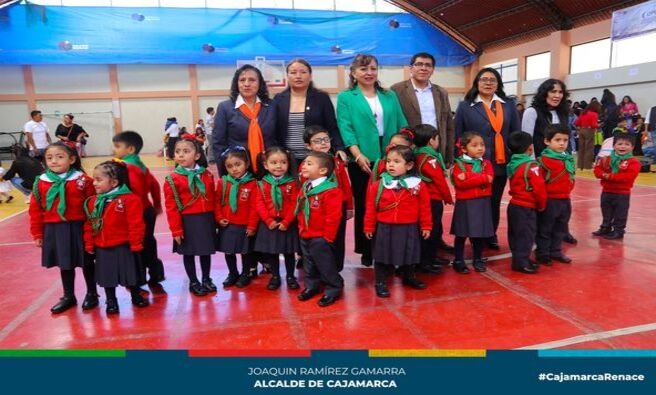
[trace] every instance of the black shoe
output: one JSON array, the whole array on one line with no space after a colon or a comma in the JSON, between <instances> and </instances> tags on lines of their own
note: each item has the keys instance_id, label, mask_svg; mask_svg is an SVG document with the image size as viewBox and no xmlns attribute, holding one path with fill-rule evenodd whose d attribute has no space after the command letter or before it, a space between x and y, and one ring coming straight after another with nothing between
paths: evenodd
<instances>
[{"instance_id":1,"label":"black shoe","mask_svg":"<svg viewBox=\"0 0 656 395\"><path fill-rule=\"evenodd\" d=\"M314 289L308 289L306 288L297 296L298 300L302 301L306 301L317 295L319 291Z\"/></svg>"},{"instance_id":2,"label":"black shoe","mask_svg":"<svg viewBox=\"0 0 656 395\"><path fill-rule=\"evenodd\" d=\"M434 274L440 274L444 271L442 266L440 265L436 265L422 264L418 266L418 271L423 273Z\"/></svg>"},{"instance_id":3,"label":"black shoe","mask_svg":"<svg viewBox=\"0 0 656 395\"><path fill-rule=\"evenodd\" d=\"M373 261L372 257L367 257L363 255L361 258L361 264L366 267L370 267L373 265Z\"/></svg>"},{"instance_id":4,"label":"black shoe","mask_svg":"<svg viewBox=\"0 0 656 395\"><path fill-rule=\"evenodd\" d=\"M554 256L550 256L551 259L562 263L568 264L572 262L572 259L566 256L561 254L561 255Z\"/></svg>"},{"instance_id":5,"label":"black shoe","mask_svg":"<svg viewBox=\"0 0 656 395\"><path fill-rule=\"evenodd\" d=\"M423 290L421 289L426 289L426 284L420 280L415 277L405 277L407 278L403 278L402 283L414 289Z\"/></svg>"},{"instance_id":6,"label":"black shoe","mask_svg":"<svg viewBox=\"0 0 656 395\"><path fill-rule=\"evenodd\" d=\"M537 262L534 261L529 259L529 266L530 266L536 270L538 270L539 266Z\"/></svg>"},{"instance_id":7,"label":"black shoe","mask_svg":"<svg viewBox=\"0 0 656 395\"><path fill-rule=\"evenodd\" d=\"M603 236L604 239L609 240L616 240L623 239L624 233L622 232L617 231L613 231Z\"/></svg>"},{"instance_id":8,"label":"black shoe","mask_svg":"<svg viewBox=\"0 0 656 395\"><path fill-rule=\"evenodd\" d=\"M593 232L592 233L593 236L604 236L612 232L611 229L612 228L600 227L599 229Z\"/></svg>"},{"instance_id":9,"label":"black shoe","mask_svg":"<svg viewBox=\"0 0 656 395\"><path fill-rule=\"evenodd\" d=\"M58 303L54 305L51 309L52 314L58 314L63 312L77 305L77 301L75 297L73 296L66 296L66 295L61 298L60 299Z\"/></svg>"},{"instance_id":10,"label":"black shoe","mask_svg":"<svg viewBox=\"0 0 656 395\"><path fill-rule=\"evenodd\" d=\"M197 296L204 296L208 293L207 292L200 282L196 281L190 283L189 290L191 293Z\"/></svg>"},{"instance_id":11,"label":"black shoe","mask_svg":"<svg viewBox=\"0 0 656 395\"><path fill-rule=\"evenodd\" d=\"M215 284L213 282L211 278L207 278L209 279L205 279L202 281L202 285L206 292L209 293L217 292L217 288Z\"/></svg>"},{"instance_id":12,"label":"black shoe","mask_svg":"<svg viewBox=\"0 0 656 395\"><path fill-rule=\"evenodd\" d=\"M10 203L14 198L14 197L10 195L5 202L6 203Z\"/></svg>"},{"instance_id":13,"label":"black shoe","mask_svg":"<svg viewBox=\"0 0 656 395\"><path fill-rule=\"evenodd\" d=\"M552 260L550 258L542 256L536 256L536 262L541 265L550 266L554 265L553 264Z\"/></svg>"},{"instance_id":14,"label":"black shoe","mask_svg":"<svg viewBox=\"0 0 656 395\"><path fill-rule=\"evenodd\" d=\"M473 264L473 266L476 272L487 272L486 265L482 259L474 259Z\"/></svg>"},{"instance_id":15,"label":"black shoe","mask_svg":"<svg viewBox=\"0 0 656 395\"><path fill-rule=\"evenodd\" d=\"M337 301L338 297L325 295L316 303L321 307L325 307L329 306L333 304Z\"/></svg>"},{"instance_id":16,"label":"black shoe","mask_svg":"<svg viewBox=\"0 0 656 395\"><path fill-rule=\"evenodd\" d=\"M302 269L303 267L303 257L300 257L300 258L296 260L296 268L298 269Z\"/></svg>"},{"instance_id":17,"label":"black shoe","mask_svg":"<svg viewBox=\"0 0 656 395\"><path fill-rule=\"evenodd\" d=\"M578 242L578 241L574 236L569 233L563 238L563 241L569 244L577 244Z\"/></svg>"},{"instance_id":18,"label":"black shoe","mask_svg":"<svg viewBox=\"0 0 656 395\"><path fill-rule=\"evenodd\" d=\"M254 279L258 277L258 273L256 268L251 270L250 270L247 275L249 279Z\"/></svg>"},{"instance_id":19,"label":"black shoe","mask_svg":"<svg viewBox=\"0 0 656 395\"><path fill-rule=\"evenodd\" d=\"M142 308L149 306L150 303L149 303L148 299L144 298L140 293L136 292L132 292L131 297L131 301L133 305L137 307Z\"/></svg>"},{"instance_id":20,"label":"black shoe","mask_svg":"<svg viewBox=\"0 0 656 395\"><path fill-rule=\"evenodd\" d=\"M222 282L223 287L228 287L232 286L236 284L239 278L239 276L238 274L230 273L226 279Z\"/></svg>"},{"instance_id":21,"label":"black shoe","mask_svg":"<svg viewBox=\"0 0 656 395\"><path fill-rule=\"evenodd\" d=\"M83 311L84 310L90 310L98 306L99 305L98 294L94 293L87 293L85 296L82 306Z\"/></svg>"},{"instance_id":22,"label":"black shoe","mask_svg":"<svg viewBox=\"0 0 656 395\"><path fill-rule=\"evenodd\" d=\"M375 291L377 296L382 298L386 298L390 297L390 293L388 288L386 284L381 282L382 283L376 283L375 286Z\"/></svg>"},{"instance_id":23,"label":"black shoe","mask_svg":"<svg viewBox=\"0 0 656 395\"><path fill-rule=\"evenodd\" d=\"M432 263L433 265L442 266L446 266L450 264L450 260L438 256L436 257L435 257Z\"/></svg>"},{"instance_id":24,"label":"black shoe","mask_svg":"<svg viewBox=\"0 0 656 395\"><path fill-rule=\"evenodd\" d=\"M438 249L439 249L448 253L454 253L455 251L455 250L454 246L450 245L449 245L442 239L441 238L438 245Z\"/></svg>"},{"instance_id":25,"label":"black shoe","mask_svg":"<svg viewBox=\"0 0 656 395\"><path fill-rule=\"evenodd\" d=\"M287 276L286 280L287 284L287 288L290 289L295 290L300 288L300 286L297 280L294 276Z\"/></svg>"},{"instance_id":26,"label":"black shoe","mask_svg":"<svg viewBox=\"0 0 656 395\"><path fill-rule=\"evenodd\" d=\"M463 274L469 274L470 272L464 261L453 261L452 265L453 265L454 270L458 273Z\"/></svg>"},{"instance_id":27,"label":"black shoe","mask_svg":"<svg viewBox=\"0 0 656 395\"><path fill-rule=\"evenodd\" d=\"M268 283L267 288L269 290L277 290L281 285L281 280L280 276L273 275Z\"/></svg>"},{"instance_id":28,"label":"black shoe","mask_svg":"<svg viewBox=\"0 0 656 395\"><path fill-rule=\"evenodd\" d=\"M106 314L110 315L113 314L118 314L119 312L119 308L118 303L116 298L111 298L113 299L107 299L106 304Z\"/></svg>"},{"instance_id":29,"label":"black shoe","mask_svg":"<svg viewBox=\"0 0 656 395\"><path fill-rule=\"evenodd\" d=\"M525 266L512 264L511 269L514 271L523 273L528 274L534 274L538 272L538 268L529 263L529 264Z\"/></svg>"},{"instance_id":30,"label":"black shoe","mask_svg":"<svg viewBox=\"0 0 656 395\"><path fill-rule=\"evenodd\" d=\"M238 288L243 288L249 285L251 281L251 276L250 278L249 274L244 274L240 275L235 284Z\"/></svg>"}]
</instances>

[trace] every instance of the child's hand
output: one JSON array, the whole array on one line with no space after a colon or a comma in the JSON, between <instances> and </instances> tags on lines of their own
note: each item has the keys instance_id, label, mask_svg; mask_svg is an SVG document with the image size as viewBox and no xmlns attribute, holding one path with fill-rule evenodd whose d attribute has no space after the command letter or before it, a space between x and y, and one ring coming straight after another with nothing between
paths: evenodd
<instances>
[{"instance_id":1,"label":"child's hand","mask_svg":"<svg viewBox=\"0 0 656 395\"><path fill-rule=\"evenodd\" d=\"M247 237L251 237L255 235L255 230L250 230L250 229L246 231L246 233Z\"/></svg>"},{"instance_id":2,"label":"child's hand","mask_svg":"<svg viewBox=\"0 0 656 395\"><path fill-rule=\"evenodd\" d=\"M281 231L286 231L288 229L284 224L280 223L278 229Z\"/></svg>"},{"instance_id":3,"label":"child's hand","mask_svg":"<svg viewBox=\"0 0 656 395\"><path fill-rule=\"evenodd\" d=\"M365 232L365 237L370 240L373 238L374 233L372 232Z\"/></svg>"},{"instance_id":4,"label":"child's hand","mask_svg":"<svg viewBox=\"0 0 656 395\"><path fill-rule=\"evenodd\" d=\"M274 222L269 225L268 228L269 230L273 230L279 227L280 224L279 223L274 221Z\"/></svg>"},{"instance_id":5,"label":"child's hand","mask_svg":"<svg viewBox=\"0 0 656 395\"><path fill-rule=\"evenodd\" d=\"M91 255L95 255L95 250L87 250L86 252Z\"/></svg>"},{"instance_id":6,"label":"child's hand","mask_svg":"<svg viewBox=\"0 0 656 395\"><path fill-rule=\"evenodd\" d=\"M229 225L229 220L227 219L223 219L219 221L219 225L222 227L227 227L225 226Z\"/></svg>"},{"instance_id":7,"label":"child's hand","mask_svg":"<svg viewBox=\"0 0 656 395\"><path fill-rule=\"evenodd\" d=\"M490 184L494 182L493 181L494 177L492 175L488 175L488 179Z\"/></svg>"},{"instance_id":8,"label":"child's hand","mask_svg":"<svg viewBox=\"0 0 656 395\"><path fill-rule=\"evenodd\" d=\"M602 176L603 179L609 179L610 175L609 173L603 173Z\"/></svg>"},{"instance_id":9,"label":"child's hand","mask_svg":"<svg viewBox=\"0 0 656 395\"><path fill-rule=\"evenodd\" d=\"M354 216L354 210L346 210L346 219L349 220L353 218Z\"/></svg>"},{"instance_id":10,"label":"child's hand","mask_svg":"<svg viewBox=\"0 0 656 395\"><path fill-rule=\"evenodd\" d=\"M177 236L173 237L173 238L178 245L182 244L183 237L181 236Z\"/></svg>"},{"instance_id":11,"label":"child's hand","mask_svg":"<svg viewBox=\"0 0 656 395\"><path fill-rule=\"evenodd\" d=\"M36 247L41 248L43 243L43 239L35 239L34 242Z\"/></svg>"},{"instance_id":12,"label":"child's hand","mask_svg":"<svg viewBox=\"0 0 656 395\"><path fill-rule=\"evenodd\" d=\"M422 233L422 238L425 240L427 240L430 236L431 231L429 230L422 230L421 235Z\"/></svg>"},{"instance_id":13,"label":"child's hand","mask_svg":"<svg viewBox=\"0 0 656 395\"><path fill-rule=\"evenodd\" d=\"M465 174L463 173L461 173L457 175L457 179L461 181L464 181L465 179Z\"/></svg>"}]
</instances>

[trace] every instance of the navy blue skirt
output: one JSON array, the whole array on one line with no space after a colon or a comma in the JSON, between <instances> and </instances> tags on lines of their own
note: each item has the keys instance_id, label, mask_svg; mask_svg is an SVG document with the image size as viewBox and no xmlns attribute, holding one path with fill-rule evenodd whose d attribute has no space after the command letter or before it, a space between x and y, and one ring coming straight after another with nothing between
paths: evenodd
<instances>
[{"instance_id":1,"label":"navy blue skirt","mask_svg":"<svg viewBox=\"0 0 656 395\"><path fill-rule=\"evenodd\" d=\"M173 242L173 252L183 255L202 256L215 254L216 250L215 239L216 241L216 227L213 212L207 212L203 213L181 215L184 234L183 240L181 244Z\"/></svg>"},{"instance_id":2,"label":"navy blue skirt","mask_svg":"<svg viewBox=\"0 0 656 395\"><path fill-rule=\"evenodd\" d=\"M270 254L289 254L300 253L299 233L297 224L295 220L290 226L287 231L274 230L270 230L264 222L260 222L255 239L254 251Z\"/></svg>"},{"instance_id":3,"label":"navy blue skirt","mask_svg":"<svg viewBox=\"0 0 656 395\"><path fill-rule=\"evenodd\" d=\"M140 253L131 252L128 242L118 246L106 248L96 247L96 269L95 274L97 284L102 287L133 286L138 285L138 259Z\"/></svg>"},{"instance_id":4,"label":"navy blue skirt","mask_svg":"<svg viewBox=\"0 0 656 395\"><path fill-rule=\"evenodd\" d=\"M410 265L419 264L421 256L421 242L419 224L388 224L379 222L376 229L373 242L373 257L376 262L397 266Z\"/></svg>"},{"instance_id":5,"label":"navy blue skirt","mask_svg":"<svg viewBox=\"0 0 656 395\"><path fill-rule=\"evenodd\" d=\"M461 200L456 200L451 226L450 233L458 237L483 238L493 237L495 234L492 217L491 197L481 197L481 198Z\"/></svg>"},{"instance_id":6,"label":"navy blue skirt","mask_svg":"<svg viewBox=\"0 0 656 395\"><path fill-rule=\"evenodd\" d=\"M254 242L255 237L248 237L246 234L247 226L245 225L229 224L227 227L219 228L218 239L218 245L217 250L224 253L231 254L247 254L253 252Z\"/></svg>"},{"instance_id":7,"label":"navy blue skirt","mask_svg":"<svg viewBox=\"0 0 656 395\"><path fill-rule=\"evenodd\" d=\"M42 249L42 266L47 268L58 267L63 270L72 270L76 267L83 267L85 262L84 253L83 227L84 221L72 221L66 222L48 223L44 224L44 233Z\"/></svg>"}]
</instances>

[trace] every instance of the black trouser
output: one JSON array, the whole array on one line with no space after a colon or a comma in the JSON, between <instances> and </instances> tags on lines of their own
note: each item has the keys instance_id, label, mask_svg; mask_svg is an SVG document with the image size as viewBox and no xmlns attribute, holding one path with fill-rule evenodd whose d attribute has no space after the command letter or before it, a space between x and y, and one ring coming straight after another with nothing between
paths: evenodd
<instances>
[{"instance_id":1,"label":"black trouser","mask_svg":"<svg viewBox=\"0 0 656 395\"><path fill-rule=\"evenodd\" d=\"M352 186L354 201L354 230L355 252L363 255L363 257L370 258L372 255L371 241L364 236L364 218L365 212L366 194L370 179L370 175L362 170L357 164L352 161L348 163L348 171Z\"/></svg>"},{"instance_id":2,"label":"black trouser","mask_svg":"<svg viewBox=\"0 0 656 395\"><path fill-rule=\"evenodd\" d=\"M271 274L274 276L280 277L280 269L279 254L261 253L262 261L268 264ZM287 277L295 277L294 271L295 269L295 254L284 254L286 273Z\"/></svg>"},{"instance_id":3,"label":"black trouser","mask_svg":"<svg viewBox=\"0 0 656 395\"><path fill-rule=\"evenodd\" d=\"M166 157L170 159L174 159L174 151L175 145L179 139L179 137L169 137L166 144Z\"/></svg>"},{"instance_id":4,"label":"black trouser","mask_svg":"<svg viewBox=\"0 0 656 395\"><path fill-rule=\"evenodd\" d=\"M454 253L455 257L455 261L464 261L464 254L465 242L468 237L462 237L456 236L454 246L455 251ZM470 242L472 246L473 252L473 258L474 260L482 258L482 252L486 238L470 238Z\"/></svg>"},{"instance_id":5,"label":"black trouser","mask_svg":"<svg viewBox=\"0 0 656 395\"><path fill-rule=\"evenodd\" d=\"M342 203L342 216L334 244L335 246L335 254L338 271L342 271L344 266L345 258L345 249L346 227L346 203Z\"/></svg>"},{"instance_id":6,"label":"black trouser","mask_svg":"<svg viewBox=\"0 0 656 395\"><path fill-rule=\"evenodd\" d=\"M336 266L334 247L321 237L306 239L301 238L300 243L304 261L304 280L305 288L311 290L319 290L322 281L326 286L324 294L327 296L337 297L341 294L343 287L343 279L339 273Z\"/></svg>"},{"instance_id":7,"label":"black trouser","mask_svg":"<svg viewBox=\"0 0 656 395\"><path fill-rule=\"evenodd\" d=\"M157 212L154 207L146 207L143 216L146 228L145 230L144 247L141 253L141 260L138 282L139 286L145 284L146 280L146 268L151 280L158 282L163 281L165 277L164 269L162 261L158 257L157 246L157 242L154 235Z\"/></svg>"},{"instance_id":8,"label":"black trouser","mask_svg":"<svg viewBox=\"0 0 656 395\"><path fill-rule=\"evenodd\" d=\"M496 234L500 220L500 207L502 198L507 181L507 175L495 175L493 179L492 188L492 195L491 200L493 225L495 233L494 237L496 242Z\"/></svg>"},{"instance_id":9,"label":"black trouser","mask_svg":"<svg viewBox=\"0 0 656 395\"><path fill-rule=\"evenodd\" d=\"M568 224L571 214L571 203L570 199L548 199L546 209L542 212L538 213L538 230L536 240L537 247L536 251L536 255L541 258L545 258L551 256L558 256L562 255L562 242L568 231Z\"/></svg>"},{"instance_id":10,"label":"black trouser","mask_svg":"<svg viewBox=\"0 0 656 395\"><path fill-rule=\"evenodd\" d=\"M433 225L429 238L421 241L421 265L428 265L432 264L437 255L438 247L439 246L443 231L442 221L443 209L444 208L443 201L437 200L431 200L431 213Z\"/></svg>"},{"instance_id":11,"label":"black trouser","mask_svg":"<svg viewBox=\"0 0 656 395\"><path fill-rule=\"evenodd\" d=\"M601 207L603 219L601 228L611 230L624 234L625 229L628 217L628 213L630 204L630 194L619 194L606 192L602 192L601 197Z\"/></svg>"},{"instance_id":12,"label":"black trouser","mask_svg":"<svg viewBox=\"0 0 656 395\"><path fill-rule=\"evenodd\" d=\"M519 267L528 267L530 262L529 258L535 240L537 229L537 212L535 209L509 204L507 209L508 231L508 239L512 255L512 265Z\"/></svg>"}]
</instances>

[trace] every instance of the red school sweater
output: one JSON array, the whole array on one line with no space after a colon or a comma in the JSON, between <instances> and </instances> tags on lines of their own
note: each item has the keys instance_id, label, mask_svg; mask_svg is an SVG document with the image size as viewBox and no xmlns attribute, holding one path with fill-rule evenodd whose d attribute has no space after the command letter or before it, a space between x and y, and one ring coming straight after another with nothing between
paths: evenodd
<instances>
[{"instance_id":1,"label":"red school sweater","mask_svg":"<svg viewBox=\"0 0 656 395\"><path fill-rule=\"evenodd\" d=\"M347 168L346 164L339 157L334 157L335 166L334 173L336 179L339 187L342 191L343 201L346 205L346 210L354 210L354 203L352 189L350 179L348 175ZM300 175L304 164L302 162L299 167L299 171L300 185L304 185L304 183L308 180Z\"/></svg>"},{"instance_id":2,"label":"red school sweater","mask_svg":"<svg viewBox=\"0 0 656 395\"><path fill-rule=\"evenodd\" d=\"M145 231L145 224L143 218L143 208L140 197L132 193L118 196L106 204L102 217L102 226L98 232L94 234L92 229L92 225L89 219L85 222L85 230L84 234L85 250L93 253L94 247L103 248L109 248L129 243L131 251L135 252L143 250L143 242ZM86 203L88 211L91 213L97 197L93 196Z\"/></svg>"},{"instance_id":3,"label":"red school sweater","mask_svg":"<svg viewBox=\"0 0 656 395\"><path fill-rule=\"evenodd\" d=\"M425 181L425 185L428 190L431 200L442 201L446 203L453 204L453 199L444 172L437 160L437 159L429 157L420 167L419 171L421 175L431 180L429 181L431 182ZM417 164L421 164L427 154L423 153L417 156L416 161Z\"/></svg>"},{"instance_id":4,"label":"red school sweater","mask_svg":"<svg viewBox=\"0 0 656 395\"><path fill-rule=\"evenodd\" d=\"M256 207L259 218L268 226L275 222L279 222L288 228L295 218L295 210L299 189L297 181L293 180L280 186L282 194L282 208L279 212L275 207L271 195L272 185L267 182L262 181L258 183Z\"/></svg>"},{"instance_id":5,"label":"red school sweater","mask_svg":"<svg viewBox=\"0 0 656 395\"><path fill-rule=\"evenodd\" d=\"M494 172L493 167L490 161L484 159L482 162L482 173L476 173L472 170L473 166L462 162L465 171L456 163L453 168L452 178L456 193L456 200L462 200L473 199L492 196L492 184L489 180L489 176L494 176ZM459 174L465 174L465 179L461 181L458 177Z\"/></svg>"},{"instance_id":6,"label":"red school sweater","mask_svg":"<svg viewBox=\"0 0 656 395\"><path fill-rule=\"evenodd\" d=\"M540 158L542 167L541 172L542 175L545 179L545 183L548 199L569 199L574 186L574 180L570 180L569 174L566 169L565 164L563 161L542 156ZM546 178L548 169L550 173L550 176L548 180Z\"/></svg>"},{"instance_id":7,"label":"red school sweater","mask_svg":"<svg viewBox=\"0 0 656 395\"><path fill-rule=\"evenodd\" d=\"M603 192L619 194L630 194L632 188L635 180L639 174L641 166L640 162L634 157L619 162L619 172L613 174L610 166L611 156L598 159L594 168L594 173L597 178L601 179L602 190ZM608 174L608 179L603 178L604 173Z\"/></svg>"},{"instance_id":8,"label":"red school sweater","mask_svg":"<svg viewBox=\"0 0 656 395\"><path fill-rule=\"evenodd\" d=\"M247 225L247 230L256 231L259 219L256 207L257 193L257 187L256 180L252 180L239 186L239 190L237 196L237 210L234 214L230 208L229 199L230 191L232 187L232 183L228 183L225 194L225 201L223 201L222 191L223 187L223 181L220 177L218 181L215 193L215 218L217 223L226 218L230 224L243 225Z\"/></svg>"},{"instance_id":9,"label":"red school sweater","mask_svg":"<svg viewBox=\"0 0 656 395\"><path fill-rule=\"evenodd\" d=\"M37 201L35 194L32 194L29 207L30 225L30 231L32 236L35 240L43 238L44 223L51 223L64 222L57 211L59 200L57 196L50 210L46 210L46 198L47 192L52 184L45 175L41 175L38 179L36 187L40 196L40 202ZM64 214L66 221L76 221L85 220L86 216L83 209L83 204L86 198L95 194L92 178L82 172L76 172L67 179L65 186L65 190L66 210Z\"/></svg>"},{"instance_id":10,"label":"red school sweater","mask_svg":"<svg viewBox=\"0 0 656 395\"><path fill-rule=\"evenodd\" d=\"M432 220L430 202L430 196L426 183L422 182L416 177L406 178L409 188L391 189L383 187L377 208L375 202L382 179L369 186L367 193L366 206L364 221L364 232L369 233L374 233L378 222L390 224L408 224L419 223L421 230L432 230Z\"/></svg>"},{"instance_id":11,"label":"red school sweater","mask_svg":"<svg viewBox=\"0 0 656 395\"><path fill-rule=\"evenodd\" d=\"M310 201L310 218L308 223L306 223L303 208L304 202L302 190L299 190L299 204L302 206L298 213L299 233L301 238L305 239L322 237L331 243L335 240L341 220L342 214L343 194L340 188L337 187L309 197Z\"/></svg>"},{"instance_id":12,"label":"red school sweater","mask_svg":"<svg viewBox=\"0 0 656 395\"><path fill-rule=\"evenodd\" d=\"M534 163L525 163L519 166L509 181L509 193L511 197L510 203L518 206L525 207L542 211L546 208L547 196L546 188L539 164ZM525 178L525 171L528 180L528 186ZM527 190L527 185L530 189L531 190Z\"/></svg>"},{"instance_id":13,"label":"red school sweater","mask_svg":"<svg viewBox=\"0 0 656 395\"><path fill-rule=\"evenodd\" d=\"M128 171L129 185L134 194L140 197L142 202L143 209L154 207L157 211L161 211L161 202L160 187L159 183L148 169L144 171L137 166L124 162ZM149 197L149 194L152 199L152 203Z\"/></svg>"},{"instance_id":14,"label":"red school sweater","mask_svg":"<svg viewBox=\"0 0 656 395\"><path fill-rule=\"evenodd\" d=\"M215 208L215 203L214 178L208 169L200 175L201 180L205 186L205 198L199 193L195 201L189 187L187 177L174 172L170 176L181 203L184 208L180 212L172 188L167 178L164 183L165 206L169 227L173 237L184 236L182 220L182 215L214 212Z\"/></svg>"}]
</instances>

